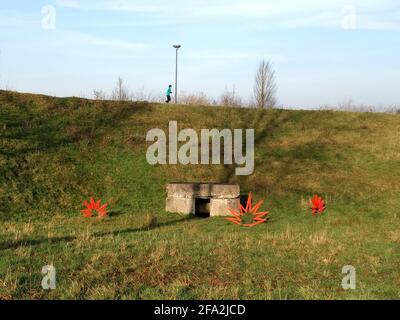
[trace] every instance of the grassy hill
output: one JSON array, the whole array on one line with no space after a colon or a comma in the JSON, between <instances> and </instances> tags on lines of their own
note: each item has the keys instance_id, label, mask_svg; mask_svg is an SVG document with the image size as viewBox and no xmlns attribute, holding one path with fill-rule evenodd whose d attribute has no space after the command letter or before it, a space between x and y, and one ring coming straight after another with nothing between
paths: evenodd
<instances>
[{"instance_id":1,"label":"grassy hill","mask_svg":"<svg viewBox=\"0 0 400 320\"><path fill-rule=\"evenodd\" d=\"M347 299L400 298L400 217L400 115L320 111L254 110L234 108L161 105L142 102L121 103L70 98L57 98L0 91L0 298L47 299L55 298L158 299ZM146 132L154 128L167 129L169 120L178 120L179 129L188 128L254 128L256 136L256 161L254 174L247 177L235 177L234 166L192 166L172 165L151 167L146 160ZM197 219L164 212L165 184L172 181L236 182L240 184L243 191L253 191L256 200L265 199L264 209L270 211L270 221L257 227L248 229L234 225L223 218ZM110 216L102 221L85 219L81 216L82 202L92 196L109 204ZM52 263L57 268L57 289L48 293L41 288L41 267ZM315 192L327 199L327 211L320 217L311 216L307 201ZM351 264L357 269L357 290L342 290L342 268Z\"/></svg>"}]
</instances>

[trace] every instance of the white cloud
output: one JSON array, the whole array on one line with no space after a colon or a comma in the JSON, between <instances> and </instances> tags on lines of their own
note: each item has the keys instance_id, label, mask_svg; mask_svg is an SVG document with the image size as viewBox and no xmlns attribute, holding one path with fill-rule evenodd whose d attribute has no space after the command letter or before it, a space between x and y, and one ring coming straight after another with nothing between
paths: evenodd
<instances>
[{"instance_id":1,"label":"white cloud","mask_svg":"<svg viewBox=\"0 0 400 320\"><path fill-rule=\"evenodd\" d=\"M149 45L141 43L137 43L125 41L114 40L101 38L87 35L81 35L81 38L87 42L87 43L100 46L112 47L116 48L131 49L135 50L136 49L144 49L149 48Z\"/></svg>"},{"instance_id":2,"label":"white cloud","mask_svg":"<svg viewBox=\"0 0 400 320\"><path fill-rule=\"evenodd\" d=\"M186 56L192 58L206 59L225 60L233 60L237 61L242 60L253 59L260 56L251 52L227 51L217 50L213 51L209 50L202 50L200 51L190 51L185 53Z\"/></svg>"},{"instance_id":3,"label":"white cloud","mask_svg":"<svg viewBox=\"0 0 400 320\"><path fill-rule=\"evenodd\" d=\"M75 0L57 0L56 3L58 5L62 7L74 9L80 9L81 7L81 5L79 1Z\"/></svg>"},{"instance_id":4,"label":"white cloud","mask_svg":"<svg viewBox=\"0 0 400 320\"><path fill-rule=\"evenodd\" d=\"M71 43L70 45L74 44L85 45L89 45L105 47L121 49L132 50L141 50L146 49L151 47L149 44L136 42L111 39L96 36L84 33L78 32L74 32L58 31L58 37L60 45L65 46L65 42Z\"/></svg>"},{"instance_id":5,"label":"white cloud","mask_svg":"<svg viewBox=\"0 0 400 320\"><path fill-rule=\"evenodd\" d=\"M150 5L145 1L114 0L116 1L104 0L97 1L91 0L82 1L74 0L56 0L55 2L58 6L67 8L72 9L93 10L102 11L113 11L136 12L164 12L163 7L161 2L155 5Z\"/></svg>"},{"instance_id":6,"label":"white cloud","mask_svg":"<svg viewBox=\"0 0 400 320\"><path fill-rule=\"evenodd\" d=\"M273 54L269 54L257 52L250 51L214 50L198 50L196 51L185 51L185 58L193 59L197 59L209 61L218 61L219 64L223 61L230 63L234 63L244 61L259 61L260 57L263 57L270 60L277 62L287 61L287 58L281 55Z\"/></svg>"},{"instance_id":7,"label":"white cloud","mask_svg":"<svg viewBox=\"0 0 400 320\"><path fill-rule=\"evenodd\" d=\"M349 6L354 6L359 20L364 22L356 25L360 29L392 29L397 30L400 26L399 16L394 16L389 13L400 10L398 1L394 0L298 0L221 0L217 1L211 0L171 0L167 2L163 0L152 0L150 5L146 0L87 0L83 1L73 0L55 0L59 6L72 9L114 11L150 14L163 19L169 19L170 23L215 18L263 18L268 25L278 27L322 27L341 28L344 14L343 9ZM362 18L368 16L367 20Z\"/></svg>"},{"instance_id":8,"label":"white cloud","mask_svg":"<svg viewBox=\"0 0 400 320\"><path fill-rule=\"evenodd\" d=\"M4 10L0 9L0 26L3 27L16 27L24 25L33 24L38 24L39 26L40 20L37 16L36 16L32 14L23 12L20 12L12 10Z\"/></svg>"}]
</instances>

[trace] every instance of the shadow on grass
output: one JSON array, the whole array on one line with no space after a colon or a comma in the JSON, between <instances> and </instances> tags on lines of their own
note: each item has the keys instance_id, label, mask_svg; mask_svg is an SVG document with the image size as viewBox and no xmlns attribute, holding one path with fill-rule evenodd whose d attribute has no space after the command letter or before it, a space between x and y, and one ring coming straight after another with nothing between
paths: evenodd
<instances>
[{"instance_id":1,"label":"shadow on grass","mask_svg":"<svg viewBox=\"0 0 400 320\"><path fill-rule=\"evenodd\" d=\"M281 130L284 125L292 120L293 115L277 110L268 112L262 112L260 116L260 111L258 111L254 114L252 118L246 120L247 124L249 128L255 129L255 139L254 143L255 151L264 141L273 136ZM225 165L222 173L218 179L227 183L232 183L236 182L236 167L231 165ZM256 168L259 163L255 163ZM243 126L246 127L246 126L243 122Z\"/></svg>"},{"instance_id":2,"label":"shadow on grass","mask_svg":"<svg viewBox=\"0 0 400 320\"><path fill-rule=\"evenodd\" d=\"M62 114L57 117L55 117L50 109L38 111L35 107L30 105L36 100L28 101L21 101L17 96L13 101L12 109L8 110L0 111L0 125L8 130L0 130L0 139L8 143L0 146L0 154L9 158L20 158L34 152L41 152L46 153L58 151L60 148L64 148L82 141L93 143L101 137L104 132L108 132L121 126L123 121L128 117L141 112L150 112L151 106L145 103L128 102L119 104L117 109L112 102L105 102L100 105L93 101L86 101L85 106L78 103L86 100L68 98L60 99L56 99L50 103ZM91 110L89 118L82 116L81 112L87 110ZM23 144L22 148L19 144Z\"/></svg>"},{"instance_id":3,"label":"shadow on grass","mask_svg":"<svg viewBox=\"0 0 400 320\"><path fill-rule=\"evenodd\" d=\"M312 193L316 191L306 187L294 187L287 183L287 178L291 175L297 175L298 163L312 162L325 169L331 165L331 161L335 156L331 154L330 146L325 142L326 135L323 131L310 140L306 140L302 143L295 145L288 150L275 147L268 150L262 158L255 159L255 168L265 168L267 162L273 163L274 162L281 164L279 168L274 169L275 181L265 181L260 173L258 179L252 182L250 190L247 181L247 177L237 177L235 171L237 167L230 165L225 165L219 177L219 181L227 183L239 183L244 187L241 191L251 191L256 192L260 191L269 193L273 192L280 187L284 187L286 191L304 194ZM301 114L293 112L287 112L279 110L273 110L266 112L255 112L246 122L247 127L255 128L255 151L262 149L266 142L280 136L284 132L286 124L312 121L314 117L318 117L318 114ZM347 161L343 160L342 167L349 167L352 165ZM306 132L299 131L298 135L306 135ZM333 170L336 168L332 167L329 169ZM302 117L310 117L305 119Z\"/></svg>"},{"instance_id":4,"label":"shadow on grass","mask_svg":"<svg viewBox=\"0 0 400 320\"><path fill-rule=\"evenodd\" d=\"M116 217L124 214L124 211L120 210L114 210L108 213L109 218L110 217Z\"/></svg>"},{"instance_id":5,"label":"shadow on grass","mask_svg":"<svg viewBox=\"0 0 400 320\"><path fill-rule=\"evenodd\" d=\"M37 239L24 239L17 241L7 241L0 243L0 250L15 249L15 248L31 246L35 246L47 243L50 244L56 244L64 242L71 242L77 240L77 236L64 236L62 237L45 238ZM193 216L189 216L180 219L169 221L163 223L159 223L156 227L150 227L128 228L120 230L101 232L97 232L92 235L95 237L116 236L118 235L134 233L145 232L155 230L159 228L178 224L182 222L188 221L192 221L196 220Z\"/></svg>"}]
</instances>

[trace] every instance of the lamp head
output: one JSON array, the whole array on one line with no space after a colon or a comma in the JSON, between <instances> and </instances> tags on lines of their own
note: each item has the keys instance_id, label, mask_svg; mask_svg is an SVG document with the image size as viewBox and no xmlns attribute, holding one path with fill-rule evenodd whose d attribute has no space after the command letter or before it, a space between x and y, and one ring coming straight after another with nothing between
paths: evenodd
<instances>
[{"instance_id":1,"label":"lamp head","mask_svg":"<svg viewBox=\"0 0 400 320\"><path fill-rule=\"evenodd\" d=\"M177 49L181 48L183 46L179 45L173 45L174 48Z\"/></svg>"}]
</instances>

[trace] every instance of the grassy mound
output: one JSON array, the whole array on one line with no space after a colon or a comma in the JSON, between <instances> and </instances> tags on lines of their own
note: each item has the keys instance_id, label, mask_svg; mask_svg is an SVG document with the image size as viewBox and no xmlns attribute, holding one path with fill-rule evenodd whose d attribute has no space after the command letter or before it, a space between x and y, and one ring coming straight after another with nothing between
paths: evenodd
<instances>
[{"instance_id":1,"label":"grassy mound","mask_svg":"<svg viewBox=\"0 0 400 320\"><path fill-rule=\"evenodd\" d=\"M118 298L141 299L168 298L224 299L317 298L400 298L399 252L400 165L400 117L396 115L319 111L255 110L227 108L160 105L143 102L120 103L69 98L57 98L0 91L0 251L0 298ZM226 128L254 128L256 136L256 161L254 174L247 177L235 177L235 166L150 166L146 160L146 134L152 127L167 130L170 119L178 121L179 129ZM256 199L266 199L263 208L271 212L269 222L256 228L246 229L231 224L223 218L202 220L164 213L165 183L171 181L239 182L243 191L252 191ZM81 218L82 201L92 196L109 203L110 217L102 221ZM42 291L40 269L51 262L57 269L57 289L51 292ZM357 290L345 291L341 288L342 268L351 264L357 269ZM315 192L327 199L327 211L322 217L312 217L308 208L308 200Z\"/></svg>"}]
</instances>

